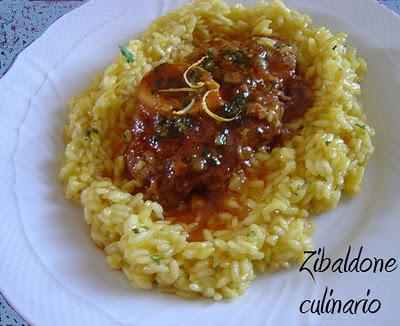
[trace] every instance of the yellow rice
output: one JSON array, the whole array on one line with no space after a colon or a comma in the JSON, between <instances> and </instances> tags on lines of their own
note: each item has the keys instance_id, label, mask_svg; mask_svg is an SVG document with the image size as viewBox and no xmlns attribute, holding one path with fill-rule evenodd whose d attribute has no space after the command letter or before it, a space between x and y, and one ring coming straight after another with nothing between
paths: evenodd
<instances>
[{"instance_id":1,"label":"yellow rice","mask_svg":"<svg viewBox=\"0 0 400 326\"><path fill-rule=\"evenodd\" d=\"M360 84L366 69L364 60L356 56L355 49L348 45L344 32L334 35L324 27L314 27L309 17L287 8L279 1L260 3L251 9L238 5L231 6L219 0L200 0L188 4L154 21L140 38L131 40L126 48L135 56L135 63L128 63L121 55L102 73L94 77L90 87L70 100L64 136L66 147L60 174L66 196L83 206L85 218L90 227L91 236L97 245L105 249L109 266L123 271L135 288L148 289L154 287L186 297L206 296L218 300L225 298L235 298L245 291L255 277L256 271L275 271L302 262L304 250L312 248L310 214L336 208L342 193L357 194L360 190L366 163L373 151L371 140L373 129L366 124L362 105L359 100ZM220 218L227 220L230 226L225 230L204 230L204 242L187 242L187 236L190 226L180 225L163 220L163 209L158 203L144 200L141 193L134 195L130 193L138 184L135 180L123 179L124 165L123 155L114 157L115 146L129 140L125 123L135 106L135 89L144 74L161 63L179 61L193 50L196 45L216 36L241 34L246 33L261 36L276 35L295 45L300 72L314 84L315 105L300 119L290 124L295 136L282 147L274 149L270 152L258 152L252 159L252 167L263 167L267 172L264 180L241 180L237 177L231 178L229 187L240 192L240 199L227 201L226 205L233 208L243 204L250 208L248 215L241 220L229 213L221 213Z\"/></svg>"}]
</instances>

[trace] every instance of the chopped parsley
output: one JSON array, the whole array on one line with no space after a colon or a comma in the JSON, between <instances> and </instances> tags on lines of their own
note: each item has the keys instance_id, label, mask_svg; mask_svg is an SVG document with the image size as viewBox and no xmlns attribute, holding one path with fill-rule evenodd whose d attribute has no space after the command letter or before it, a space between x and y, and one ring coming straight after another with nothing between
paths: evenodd
<instances>
[{"instance_id":1,"label":"chopped parsley","mask_svg":"<svg viewBox=\"0 0 400 326\"><path fill-rule=\"evenodd\" d=\"M159 138L161 138L157 135L152 135L150 138L150 144L153 148L157 148L158 146Z\"/></svg>"},{"instance_id":2,"label":"chopped parsley","mask_svg":"<svg viewBox=\"0 0 400 326\"><path fill-rule=\"evenodd\" d=\"M361 125L362 124L355 123L356 126L363 129L366 129L366 125L365 124Z\"/></svg>"},{"instance_id":3,"label":"chopped parsley","mask_svg":"<svg viewBox=\"0 0 400 326\"><path fill-rule=\"evenodd\" d=\"M84 139L87 140L92 140L92 135L93 133L98 134L99 132L99 130L97 128L93 127L94 128L89 128L84 134Z\"/></svg>"},{"instance_id":4,"label":"chopped parsley","mask_svg":"<svg viewBox=\"0 0 400 326\"><path fill-rule=\"evenodd\" d=\"M272 47L276 50L280 50L282 47L281 43L280 43L277 41L275 41L274 45Z\"/></svg>"},{"instance_id":5,"label":"chopped parsley","mask_svg":"<svg viewBox=\"0 0 400 326\"><path fill-rule=\"evenodd\" d=\"M261 65L263 70L268 71L269 67L269 63L267 59L265 58L260 57L259 60L259 61Z\"/></svg>"},{"instance_id":6,"label":"chopped parsley","mask_svg":"<svg viewBox=\"0 0 400 326\"><path fill-rule=\"evenodd\" d=\"M205 58L202 62L200 66L206 70L210 72L214 70L217 66L214 60L213 59L213 50L211 49L209 49L206 54Z\"/></svg>"},{"instance_id":7,"label":"chopped parsley","mask_svg":"<svg viewBox=\"0 0 400 326\"><path fill-rule=\"evenodd\" d=\"M204 150L203 153L204 158L208 164L210 164L212 166L217 166L221 165L221 162L218 157L214 155L208 150Z\"/></svg>"},{"instance_id":8,"label":"chopped parsley","mask_svg":"<svg viewBox=\"0 0 400 326\"><path fill-rule=\"evenodd\" d=\"M133 55L126 47L119 45L119 48L121 53L125 58L128 63L134 63L135 60Z\"/></svg>"},{"instance_id":9,"label":"chopped parsley","mask_svg":"<svg viewBox=\"0 0 400 326\"><path fill-rule=\"evenodd\" d=\"M237 115L243 111L247 104L248 96L249 98L249 93L247 92L244 92L233 95L228 102L223 106L222 110L222 114L224 118L229 118L233 117Z\"/></svg>"},{"instance_id":10,"label":"chopped parsley","mask_svg":"<svg viewBox=\"0 0 400 326\"><path fill-rule=\"evenodd\" d=\"M215 145L220 146L225 146L227 141L227 137L229 133L229 129L225 128L217 135L214 141Z\"/></svg>"},{"instance_id":11,"label":"chopped parsley","mask_svg":"<svg viewBox=\"0 0 400 326\"><path fill-rule=\"evenodd\" d=\"M144 230L148 230L149 228L147 226L144 226L140 227L136 227L132 228L132 231L136 234L137 234Z\"/></svg>"},{"instance_id":12,"label":"chopped parsley","mask_svg":"<svg viewBox=\"0 0 400 326\"><path fill-rule=\"evenodd\" d=\"M125 141L129 141L131 139L132 135L130 130L125 130L123 133L123 137Z\"/></svg>"},{"instance_id":13,"label":"chopped parsley","mask_svg":"<svg viewBox=\"0 0 400 326\"><path fill-rule=\"evenodd\" d=\"M193 126L192 118L189 114L177 119L173 118L169 119L161 115L158 115L154 123L156 133L151 137L150 141L153 147L160 139L165 138L175 137L179 135L179 133L184 133Z\"/></svg>"},{"instance_id":14,"label":"chopped parsley","mask_svg":"<svg viewBox=\"0 0 400 326\"><path fill-rule=\"evenodd\" d=\"M335 50L337 47L337 45L334 45L332 48L332 50Z\"/></svg>"},{"instance_id":15,"label":"chopped parsley","mask_svg":"<svg viewBox=\"0 0 400 326\"><path fill-rule=\"evenodd\" d=\"M230 49L226 50L225 51L223 54L224 59L229 62L237 65L241 65L247 63L248 59L247 55L242 51L244 50L239 49L235 51L229 50Z\"/></svg>"},{"instance_id":16,"label":"chopped parsley","mask_svg":"<svg viewBox=\"0 0 400 326\"><path fill-rule=\"evenodd\" d=\"M155 255L154 255L152 256L151 257L152 261L156 263L158 265L160 265L161 259L159 256Z\"/></svg>"},{"instance_id":17,"label":"chopped parsley","mask_svg":"<svg viewBox=\"0 0 400 326\"><path fill-rule=\"evenodd\" d=\"M331 141L326 141L325 143L326 145L330 145L331 143Z\"/></svg>"},{"instance_id":18,"label":"chopped parsley","mask_svg":"<svg viewBox=\"0 0 400 326\"><path fill-rule=\"evenodd\" d=\"M174 127L177 128L180 133L183 133L192 127L192 119L191 115L185 115L185 116L174 121Z\"/></svg>"},{"instance_id":19,"label":"chopped parsley","mask_svg":"<svg viewBox=\"0 0 400 326\"><path fill-rule=\"evenodd\" d=\"M248 234L247 232L247 236L255 236L256 234L257 233L253 230L251 230Z\"/></svg>"},{"instance_id":20,"label":"chopped parsley","mask_svg":"<svg viewBox=\"0 0 400 326\"><path fill-rule=\"evenodd\" d=\"M221 161L217 158L219 157L213 156L211 159L211 165L216 166L217 166L221 165Z\"/></svg>"}]
</instances>

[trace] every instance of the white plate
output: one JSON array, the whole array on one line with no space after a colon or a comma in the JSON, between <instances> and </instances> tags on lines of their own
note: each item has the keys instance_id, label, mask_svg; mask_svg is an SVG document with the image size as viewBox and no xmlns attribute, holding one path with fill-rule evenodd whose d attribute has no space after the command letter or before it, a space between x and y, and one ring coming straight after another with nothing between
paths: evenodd
<instances>
[{"instance_id":1,"label":"white plate","mask_svg":"<svg viewBox=\"0 0 400 326\"><path fill-rule=\"evenodd\" d=\"M117 324L148 325L221 325L263 324L280 325L313 324L317 325L372 324L395 324L399 322L400 280L399 272L371 274L365 273L319 273L316 286L308 275L295 269L280 273L259 275L248 291L236 301L215 303L207 300L189 301L156 292L139 292L132 289L122 273L111 270L107 265L103 254L90 240L82 209L65 200L58 181L58 157L62 152L61 132L65 121L65 106L67 99L86 86L93 74L104 69L118 54L117 46L140 34L151 20L179 5L180 1L93 0L59 20L20 55L10 70L0 81L0 157L1 177L0 207L3 211L0 226L0 290L14 307L31 323L39 325L107 325ZM363 87L363 98L369 120L376 130L377 136L373 139L376 150L368 166L363 192L356 198L343 200L337 210L316 217L318 226L314 238L316 247L325 246L331 257L344 256L349 245L356 249L363 244L365 255L399 259L400 243L398 233L400 229L400 113L398 105L400 101L400 18L372 0L332 1L298 0L286 1L287 5L309 13L318 25L325 25L334 32L347 31L351 43L358 47L359 54L367 60L369 68ZM359 299L366 296L366 289L371 289L370 298L379 298L383 307L375 315L313 315L299 313L299 305L303 299L321 297L325 286L334 289L336 298ZM241 1L248 5L256 1Z\"/></svg>"}]
</instances>

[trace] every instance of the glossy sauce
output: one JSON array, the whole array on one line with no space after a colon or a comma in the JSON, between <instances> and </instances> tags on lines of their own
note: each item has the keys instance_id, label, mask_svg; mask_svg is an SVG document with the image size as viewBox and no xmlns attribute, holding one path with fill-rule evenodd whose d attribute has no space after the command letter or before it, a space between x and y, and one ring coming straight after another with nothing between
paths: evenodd
<instances>
[{"instance_id":1,"label":"glossy sauce","mask_svg":"<svg viewBox=\"0 0 400 326\"><path fill-rule=\"evenodd\" d=\"M143 78L138 88L137 98L138 104L131 122L132 139L125 153L127 169L132 177L142 182L143 187L137 190L143 191L146 197L159 202L164 208L166 217L175 221L194 225L190 240L201 240L203 228L222 229L226 227L226 221L219 219L218 214L222 212L241 218L246 215L247 209L242 207L230 208L225 205L226 201L239 199L240 193L227 188L230 177L246 169L250 158L260 146L271 148L290 136L283 123L302 116L313 103L313 95L309 83L296 74L296 57L288 45L279 39L275 39L275 47L262 47L254 38L237 39L215 39L205 44L188 56L184 62L177 64L164 64L157 67ZM204 98L209 110L222 119L221 121L207 113L202 105ZM199 68L186 69L200 60ZM183 75L186 71L191 84L186 83ZM210 85L215 89L206 96ZM204 86L198 87L202 82Z\"/></svg>"}]
</instances>

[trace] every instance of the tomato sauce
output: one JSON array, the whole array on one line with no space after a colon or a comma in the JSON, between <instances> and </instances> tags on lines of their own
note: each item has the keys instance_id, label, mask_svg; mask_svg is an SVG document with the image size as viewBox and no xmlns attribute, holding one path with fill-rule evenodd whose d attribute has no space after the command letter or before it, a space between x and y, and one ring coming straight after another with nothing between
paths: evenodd
<instances>
[{"instance_id":1,"label":"tomato sauce","mask_svg":"<svg viewBox=\"0 0 400 326\"><path fill-rule=\"evenodd\" d=\"M131 125L132 139L125 153L126 166L131 176L144 184L141 189L147 198L157 201L164 207L166 217L178 222L196 225L191 235L192 240L201 240L203 228L224 229L227 223L217 217L222 211L240 218L246 215L246 208L231 209L224 202L241 196L227 188L229 178L239 171L245 170L250 158L260 146L271 148L290 136L284 124L302 116L314 102L310 84L297 74L296 57L289 44L275 38L273 47L261 46L254 37L235 39L215 39L199 47L181 63L160 65L143 77L137 92L137 107L133 115Z\"/></svg>"}]
</instances>

